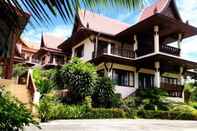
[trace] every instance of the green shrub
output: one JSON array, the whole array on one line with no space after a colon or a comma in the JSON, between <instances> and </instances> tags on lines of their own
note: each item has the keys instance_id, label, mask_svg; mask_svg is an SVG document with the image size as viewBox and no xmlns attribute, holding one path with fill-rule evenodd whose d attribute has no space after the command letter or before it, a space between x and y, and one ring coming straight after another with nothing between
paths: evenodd
<instances>
[{"instance_id":1,"label":"green shrub","mask_svg":"<svg viewBox=\"0 0 197 131\"><path fill-rule=\"evenodd\" d=\"M98 77L97 79L96 86L95 88L92 96L93 104L94 107L102 107L107 108L116 107L120 107L122 103L121 101L121 97L120 94L115 94L114 89L115 91L115 88L111 79L107 77Z\"/></svg>"},{"instance_id":2,"label":"green shrub","mask_svg":"<svg viewBox=\"0 0 197 131\"><path fill-rule=\"evenodd\" d=\"M34 68L33 73L33 79L34 77L35 84L38 89L38 90L42 95L45 94L49 93L51 91L56 87L55 84L55 83L54 79L53 79L56 72L56 70L52 69L48 70L44 70L40 68Z\"/></svg>"},{"instance_id":3,"label":"green shrub","mask_svg":"<svg viewBox=\"0 0 197 131\"><path fill-rule=\"evenodd\" d=\"M44 96L42 100L40 101L39 110L39 115L42 122L49 121L49 120L64 119L78 119L82 118L86 111L86 107L85 106L77 105L65 105L61 103L57 103L59 102L53 96L47 95L48 96Z\"/></svg>"},{"instance_id":4,"label":"green shrub","mask_svg":"<svg viewBox=\"0 0 197 131\"><path fill-rule=\"evenodd\" d=\"M151 88L149 89L139 89L136 91L136 95L135 104L138 105L141 109L150 110L168 110L169 106L167 102L165 102L165 99L167 95L167 93L161 89L157 88Z\"/></svg>"},{"instance_id":5,"label":"green shrub","mask_svg":"<svg viewBox=\"0 0 197 131\"><path fill-rule=\"evenodd\" d=\"M23 64L16 64L15 66L14 64L13 71L13 76L15 77L20 76L28 72L28 67Z\"/></svg>"},{"instance_id":6,"label":"green shrub","mask_svg":"<svg viewBox=\"0 0 197 131\"><path fill-rule=\"evenodd\" d=\"M119 109L111 108L113 109L99 108L94 108L92 109L84 115L84 118L89 119L103 119L118 118L126 118L126 114L123 110Z\"/></svg>"},{"instance_id":7,"label":"green shrub","mask_svg":"<svg viewBox=\"0 0 197 131\"><path fill-rule=\"evenodd\" d=\"M31 113L27 110L25 106L18 101L7 92L3 90L0 90L0 130L3 131L13 131L21 129L23 129L24 126L29 126L29 124L36 124L36 123L33 119Z\"/></svg>"},{"instance_id":8,"label":"green shrub","mask_svg":"<svg viewBox=\"0 0 197 131\"><path fill-rule=\"evenodd\" d=\"M64 65L61 70L61 76L63 80L64 86L66 88L69 90L71 103L73 103L75 104L83 101L86 95L87 96L91 96L93 93L95 85L97 75L95 66L92 65L92 64L85 62L84 62L77 58L74 59L70 62L72 63L66 64Z\"/></svg>"},{"instance_id":9,"label":"green shrub","mask_svg":"<svg viewBox=\"0 0 197 131\"><path fill-rule=\"evenodd\" d=\"M170 109L170 111L174 111L178 112L176 111L181 112L191 112L195 111L195 107L194 109L193 107L189 105L185 105L181 104L182 105L176 105Z\"/></svg>"},{"instance_id":10,"label":"green shrub","mask_svg":"<svg viewBox=\"0 0 197 131\"><path fill-rule=\"evenodd\" d=\"M196 111L192 112L186 112L170 111L161 111L141 110L142 111L138 111L138 117L148 119L163 119L178 120L197 120L197 115Z\"/></svg>"},{"instance_id":11,"label":"green shrub","mask_svg":"<svg viewBox=\"0 0 197 131\"><path fill-rule=\"evenodd\" d=\"M190 104L193 108L197 109L197 102L191 102Z\"/></svg>"}]
</instances>

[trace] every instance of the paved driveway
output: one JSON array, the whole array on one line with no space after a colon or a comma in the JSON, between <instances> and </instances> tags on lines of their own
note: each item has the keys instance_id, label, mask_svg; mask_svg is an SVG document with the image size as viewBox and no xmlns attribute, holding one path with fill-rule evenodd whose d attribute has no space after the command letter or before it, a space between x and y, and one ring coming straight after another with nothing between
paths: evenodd
<instances>
[{"instance_id":1,"label":"paved driveway","mask_svg":"<svg viewBox=\"0 0 197 131\"><path fill-rule=\"evenodd\" d=\"M159 120L134 120L116 119L110 120L106 119L108 120L64 120L54 121L47 123L43 123L41 124L42 130L40 131L197 131L197 121L179 121ZM34 127L29 127L24 130L26 131L39 131L39 129L37 129Z\"/></svg>"}]
</instances>

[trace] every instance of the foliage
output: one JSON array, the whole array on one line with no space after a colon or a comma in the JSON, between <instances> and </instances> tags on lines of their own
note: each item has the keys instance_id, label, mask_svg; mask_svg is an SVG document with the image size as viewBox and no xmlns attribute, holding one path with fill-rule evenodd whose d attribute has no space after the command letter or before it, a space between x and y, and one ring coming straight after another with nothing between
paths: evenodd
<instances>
[{"instance_id":1,"label":"foliage","mask_svg":"<svg viewBox=\"0 0 197 131\"><path fill-rule=\"evenodd\" d=\"M9 93L3 90L1 90L0 93L0 126L0 130L5 131L12 131L20 129L23 129L24 126L28 126L30 124L36 124L36 123L33 119L31 113L27 110L25 106L15 99L16 98L11 97Z\"/></svg>"},{"instance_id":2,"label":"foliage","mask_svg":"<svg viewBox=\"0 0 197 131\"><path fill-rule=\"evenodd\" d=\"M151 88L149 89L138 89L136 93L136 105L137 105L141 108L147 110L168 110L168 104L169 103L165 102L165 99L167 95L168 94L161 89L157 88Z\"/></svg>"},{"instance_id":3,"label":"foliage","mask_svg":"<svg viewBox=\"0 0 197 131\"><path fill-rule=\"evenodd\" d=\"M39 92L42 94L46 94L50 92L50 91L56 87L55 84L54 80L54 76L56 72L57 71L53 69L47 70L43 70L43 69L36 67L38 68L34 68L33 73L33 78L35 82L36 86L37 87Z\"/></svg>"},{"instance_id":4,"label":"foliage","mask_svg":"<svg viewBox=\"0 0 197 131\"><path fill-rule=\"evenodd\" d=\"M190 104L193 108L197 109L197 102L191 102Z\"/></svg>"},{"instance_id":5,"label":"foliage","mask_svg":"<svg viewBox=\"0 0 197 131\"><path fill-rule=\"evenodd\" d=\"M13 73L14 78L15 77L20 76L28 72L28 67L24 66L26 65L20 64L16 64L15 66L14 64Z\"/></svg>"},{"instance_id":6,"label":"foliage","mask_svg":"<svg viewBox=\"0 0 197 131\"><path fill-rule=\"evenodd\" d=\"M153 111L149 110L142 110L138 111L138 117L148 119L163 119L178 120L197 120L197 112L195 111L191 112L187 112L171 111L155 111L151 110Z\"/></svg>"},{"instance_id":7,"label":"foliage","mask_svg":"<svg viewBox=\"0 0 197 131\"><path fill-rule=\"evenodd\" d=\"M194 110L196 109L191 106L183 104L178 104L180 105L176 105L172 108L169 110L172 111L185 112L191 112L196 111Z\"/></svg>"},{"instance_id":8,"label":"foliage","mask_svg":"<svg viewBox=\"0 0 197 131\"><path fill-rule=\"evenodd\" d=\"M126 118L126 114L123 110L116 108L118 109L112 109L114 108L109 109L103 108L94 108L92 109L88 112L86 113L84 117L87 119L105 119L109 118L107 119L112 118Z\"/></svg>"},{"instance_id":9,"label":"foliage","mask_svg":"<svg viewBox=\"0 0 197 131\"><path fill-rule=\"evenodd\" d=\"M94 107L108 107L106 108L112 107L113 98L115 102L115 100L114 96L115 98L114 86L111 79L107 77L98 77L97 79L95 88L92 96L93 102Z\"/></svg>"},{"instance_id":10,"label":"foliage","mask_svg":"<svg viewBox=\"0 0 197 131\"><path fill-rule=\"evenodd\" d=\"M25 0L27 1L15 0L8 0L8 2L14 4L18 9L23 10L28 10L30 14L32 14L33 17L35 21L39 23L42 22L42 23L52 21L51 17L48 17L52 14L51 13L55 16L59 14L66 22L71 21L73 20L75 16L76 10L82 7L85 8L89 8L91 9L99 4L100 5L103 7L104 6L108 6L119 7L117 6L123 7L121 6L131 9L139 7L140 7L144 4L145 0L123 0L125 1L119 0L108 1L104 0L68 0L70 1L62 0L58 1L50 0L41 0L43 1L36 0L29 2L31 1ZM6 1L4 0L0 2L0 6L1 5ZM45 5L45 8L42 7Z\"/></svg>"},{"instance_id":11,"label":"foliage","mask_svg":"<svg viewBox=\"0 0 197 131\"><path fill-rule=\"evenodd\" d=\"M96 79L97 75L95 66L92 65L92 64L84 62L78 58L74 58L71 62L71 63L64 65L61 70L61 75L63 80L64 86L64 87L68 89L70 94L70 97L73 103L82 102L82 101L85 97L86 96L91 96L93 93L96 81Z\"/></svg>"},{"instance_id":12,"label":"foliage","mask_svg":"<svg viewBox=\"0 0 197 131\"><path fill-rule=\"evenodd\" d=\"M42 122L45 122L49 120L64 119L78 119L83 118L84 113L86 112L86 108L85 106L77 105L65 105L57 101L57 98L52 95L45 95L41 100L38 108L39 112L39 115Z\"/></svg>"},{"instance_id":13,"label":"foliage","mask_svg":"<svg viewBox=\"0 0 197 131\"><path fill-rule=\"evenodd\" d=\"M187 83L186 85L185 83L184 90L184 99L185 103L190 104L188 103L192 100L193 92L194 94L196 89L197 91L197 89L194 84L195 83Z\"/></svg>"}]
</instances>

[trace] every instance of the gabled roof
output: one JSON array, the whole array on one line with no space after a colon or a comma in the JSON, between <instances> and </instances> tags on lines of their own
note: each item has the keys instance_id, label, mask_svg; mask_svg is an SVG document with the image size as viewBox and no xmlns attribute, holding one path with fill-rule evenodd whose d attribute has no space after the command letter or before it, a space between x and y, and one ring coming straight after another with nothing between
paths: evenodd
<instances>
[{"instance_id":1,"label":"gabled roof","mask_svg":"<svg viewBox=\"0 0 197 131\"><path fill-rule=\"evenodd\" d=\"M45 48L47 48L59 50L58 47L60 44L64 42L65 38L63 37L58 37L51 35L47 34L43 34L42 36L41 45L40 47Z\"/></svg>"},{"instance_id":2,"label":"gabled roof","mask_svg":"<svg viewBox=\"0 0 197 131\"><path fill-rule=\"evenodd\" d=\"M157 13L165 15L171 17L173 17L178 20L182 21L175 2L174 0L157 0L154 4L150 6L145 8L142 12L139 19L139 22L144 20L152 16Z\"/></svg>"},{"instance_id":3,"label":"gabled roof","mask_svg":"<svg viewBox=\"0 0 197 131\"><path fill-rule=\"evenodd\" d=\"M105 34L111 35L115 35L122 31L126 29L131 25L124 23L123 23L119 21L103 16L99 14L94 13L86 10L80 10L78 13L78 17L77 17L79 21L80 25L77 25L83 28L86 28L93 31Z\"/></svg>"}]
</instances>

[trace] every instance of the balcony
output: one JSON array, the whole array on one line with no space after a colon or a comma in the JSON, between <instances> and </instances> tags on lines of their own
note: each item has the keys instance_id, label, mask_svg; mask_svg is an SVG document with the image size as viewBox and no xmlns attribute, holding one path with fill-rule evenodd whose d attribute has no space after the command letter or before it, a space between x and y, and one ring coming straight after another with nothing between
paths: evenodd
<instances>
[{"instance_id":1,"label":"balcony","mask_svg":"<svg viewBox=\"0 0 197 131\"><path fill-rule=\"evenodd\" d=\"M183 90L183 86L174 84L165 83L161 83L161 89L162 89L168 93L169 97L182 97Z\"/></svg>"},{"instance_id":2,"label":"balcony","mask_svg":"<svg viewBox=\"0 0 197 131\"><path fill-rule=\"evenodd\" d=\"M164 53L171 54L171 55L180 56L180 49L173 47L165 45L161 45L160 47L160 51Z\"/></svg>"},{"instance_id":3,"label":"balcony","mask_svg":"<svg viewBox=\"0 0 197 131\"><path fill-rule=\"evenodd\" d=\"M103 55L106 54L114 55L127 58L135 58L135 52L134 51L130 49L118 48L111 48L111 53L110 51L109 53L107 48L102 48L97 50L97 54L96 55L94 51L93 55L94 57L98 57Z\"/></svg>"}]
</instances>

